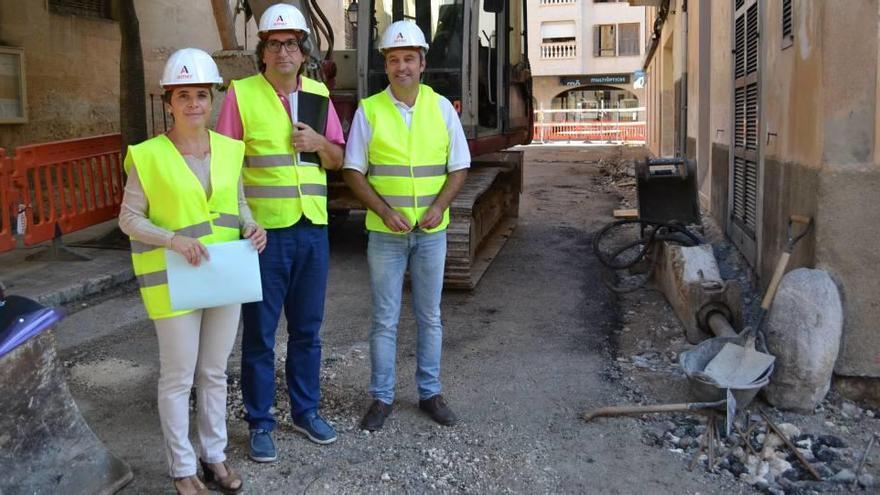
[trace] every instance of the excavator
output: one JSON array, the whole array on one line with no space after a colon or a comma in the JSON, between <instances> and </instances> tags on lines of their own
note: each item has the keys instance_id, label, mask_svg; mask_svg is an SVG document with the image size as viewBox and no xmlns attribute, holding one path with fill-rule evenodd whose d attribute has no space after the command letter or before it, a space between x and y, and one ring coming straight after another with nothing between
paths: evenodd
<instances>
[{"instance_id":1,"label":"excavator","mask_svg":"<svg viewBox=\"0 0 880 495\"><path fill-rule=\"evenodd\" d=\"M409 18L424 31L429 45L423 82L450 100L459 113L472 155L472 167L462 191L451 206L445 278L445 288L473 289L516 226L522 185L522 152L508 149L531 141L533 117L531 76L527 57L526 0L352 0L346 10L353 49L334 50L336 35L326 13L331 8L340 9L340 3L321 0L293 0L287 2L300 9L310 23L313 45L307 65L308 76L325 82L331 90L331 98L346 132L360 100L385 88L388 84L382 56L376 48L379 36L391 22ZM256 73L256 61L252 53L232 47L214 55L225 81ZM333 218L345 219L350 211L365 209L344 183L340 174L332 174L328 179L328 208ZM279 0L248 0L245 6L246 14L258 19L264 10ZM215 15L222 40L235 39L227 15Z\"/></svg>"}]
</instances>

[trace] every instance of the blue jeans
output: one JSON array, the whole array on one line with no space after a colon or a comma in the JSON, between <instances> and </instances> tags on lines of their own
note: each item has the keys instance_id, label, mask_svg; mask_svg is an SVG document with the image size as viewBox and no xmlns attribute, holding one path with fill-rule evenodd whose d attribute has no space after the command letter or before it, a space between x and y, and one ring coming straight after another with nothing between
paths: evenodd
<instances>
[{"instance_id":1,"label":"blue jeans","mask_svg":"<svg viewBox=\"0 0 880 495\"><path fill-rule=\"evenodd\" d=\"M285 366L286 382L291 404L292 418L317 410L320 397L321 342L319 332L323 318L328 269L329 249L327 227L313 224L304 219L293 226L279 229L267 229L267 245L260 257L263 301L243 305L242 363L241 368L243 401L247 412L246 419L251 429L274 429L275 419L270 411L275 399L275 338L282 305L287 319L287 356Z\"/></svg>"},{"instance_id":2,"label":"blue jeans","mask_svg":"<svg viewBox=\"0 0 880 495\"><path fill-rule=\"evenodd\" d=\"M370 392L374 398L388 404L394 401L396 374L396 342L404 275L409 265L412 291L412 303L417 326L417 362L416 381L420 399L426 399L441 392L440 369L442 338L440 307L446 251L446 231L434 233L413 232L404 235L375 232L369 232L368 257L372 297L372 325L370 333L371 362L372 366Z\"/></svg>"}]
</instances>

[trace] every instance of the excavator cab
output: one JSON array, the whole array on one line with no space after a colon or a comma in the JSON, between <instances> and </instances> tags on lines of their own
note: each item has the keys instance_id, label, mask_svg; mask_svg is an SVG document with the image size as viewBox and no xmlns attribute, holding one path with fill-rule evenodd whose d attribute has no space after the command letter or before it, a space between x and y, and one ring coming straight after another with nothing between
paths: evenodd
<instances>
[{"instance_id":1,"label":"excavator cab","mask_svg":"<svg viewBox=\"0 0 880 495\"><path fill-rule=\"evenodd\" d=\"M376 48L380 35L390 23L404 19L412 20L423 30L429 45L423 82L450 100L458 111L467 137L478 142L471 145L475 153L494 152L513 145L528 142L532 121L531 81L526 56L525 3L499 0L395 0L387 1L363 0L358 9L357 46L369 48L357 51L359 73L358 98L364 98L387 87L383 58ZM489 139L494 144L482 144Z\"/></svg>"}]
</instances>

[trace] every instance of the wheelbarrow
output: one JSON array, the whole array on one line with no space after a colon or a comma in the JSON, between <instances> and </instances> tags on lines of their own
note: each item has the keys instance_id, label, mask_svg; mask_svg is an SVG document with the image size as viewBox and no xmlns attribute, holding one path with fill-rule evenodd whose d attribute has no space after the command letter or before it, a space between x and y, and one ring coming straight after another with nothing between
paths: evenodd
<instances>
[{"instance_id":1,"label":"wheelbarrow","mask_svg":"<svg viewBox=\"0 0 880 495\"><path fill-rule=\"evenodd\" d=\"M696 400L705 401L715 401L723 399L730 390L736 400L737 407L744 407L752 401L760 389L767 384L774 370L775 357L766 352L766 345L763 332L763 326L768 312L796 243L810 232L813 223L811 218L793 214L788 221L788 242L779 260L761 305L757 325L744 331L735 337L716 337L705 340L692 349L681 353L679 361L689 381L691 393ZM796 222L805 225L801 232L795 236L793 226ZM764 352L757 351L755 343L760 336Z\"/></svg>"}]
</instances>

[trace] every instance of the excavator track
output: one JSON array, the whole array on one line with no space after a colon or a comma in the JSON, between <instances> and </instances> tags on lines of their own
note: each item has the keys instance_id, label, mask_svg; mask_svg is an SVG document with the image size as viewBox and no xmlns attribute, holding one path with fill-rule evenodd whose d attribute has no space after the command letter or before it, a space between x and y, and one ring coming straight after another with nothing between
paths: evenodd
<instances>
[{"instance_id":1,"label":"excavator track","mask_svg":"<svg viewBox=\"0 0 880 495\"><path fill-rule=\"evenodd\" d=\"M503 151L474 157L465 183L450 208L450 223L447 229L447 252L444 282L444 288L469 290L475 288L490 264L512 233L517 225L520 194L522 189L522 170L523 156L521 151Z\"/></svg>"}]
</instances>

